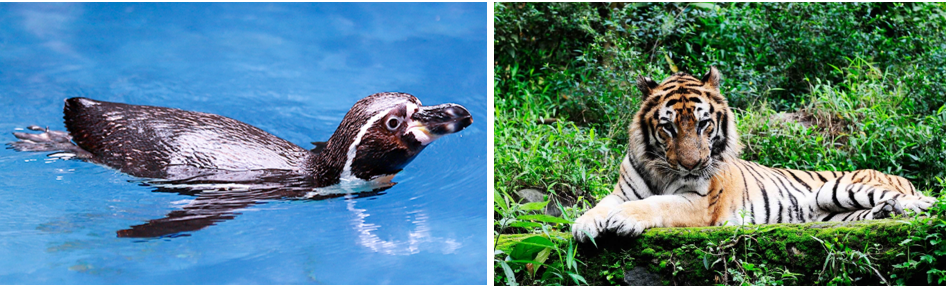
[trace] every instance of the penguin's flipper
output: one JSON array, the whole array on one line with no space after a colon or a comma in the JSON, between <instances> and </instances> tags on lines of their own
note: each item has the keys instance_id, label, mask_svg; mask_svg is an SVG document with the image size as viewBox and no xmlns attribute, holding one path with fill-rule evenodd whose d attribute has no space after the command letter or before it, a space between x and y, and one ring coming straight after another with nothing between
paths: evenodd
<instances>
[{"instance_id":1,"label":"penguin's flipper","mask_svg":"<svg viewBox=\"0 0 946 287\"><path fill-rule=\"evenodd\" d=\"M28 151L32 152L37 151L41 152L46 151L61 151L65 153L56 153L49 155L54 157L71 158L90 159L93 155L71 142L71 137L67 132L51 130L36 125L32 125L26 128L35 131L40 131L43 133L13 132L13 134L19 141L8 143L9 148L19 151Z\"/></svg>"}]
</instances>

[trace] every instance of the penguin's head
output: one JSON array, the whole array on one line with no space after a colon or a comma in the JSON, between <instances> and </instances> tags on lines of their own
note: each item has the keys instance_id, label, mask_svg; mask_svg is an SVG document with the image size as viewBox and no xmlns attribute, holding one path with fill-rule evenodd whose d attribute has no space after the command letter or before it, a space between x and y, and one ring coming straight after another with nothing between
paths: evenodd
<instances>
[{"instance_id":1,"label":"penguin's head","mask_svg":"<svg viewBox=\"0 0 946 287\"><path fill-rule=\"evenodd\" d=\"M378 93L359 100L349 111L319 156L328 164L337 168L342 164L338 178L347 179L354 177L363 180L371 180L378 177L397 173L422 151L425 147L438 138L444 135L461 131L472 123L472 117L464 107L456 104L444 104L424 107L416 97L405 93Z\"/></svg>"}]
</instances>

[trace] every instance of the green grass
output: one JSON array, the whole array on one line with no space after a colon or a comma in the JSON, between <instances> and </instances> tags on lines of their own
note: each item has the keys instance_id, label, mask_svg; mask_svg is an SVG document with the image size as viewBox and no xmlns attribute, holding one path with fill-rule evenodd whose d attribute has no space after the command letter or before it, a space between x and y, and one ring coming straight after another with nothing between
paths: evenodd
<instances>
[{"instance_id":1,"label":"green grass","mask_svg":"<svg viewBox=\"0 0 946 287\"><path fill-rule=\"evenodd\" d=\"M497 182L496 190L507 193L518 187L538 187L559 191L578 193L588 190L597 190L608 187L613 180L609 174L622 155L622 143L614 142L605 134L594 127L582 127L565 119L556 119L544 109L542 104L528 101L517 107L509 100L496 98L496 124L494 128L496 153L503 155L495 158ZM529 93L522 98L534 99ZM544 123L548 119L553 119Z\"/></svg>"},{"instance_id":2,"label":"green grass","mask_svg":"<svg viewBox=\"0 0 946 287\"><path fill-rule=\"evenodd\" d=\"M737 113L737 123L745 146L744 159L755 161L767 166L808 170L825 170L848 171L859 169L873 169L906 177L922 191L936 186L935 177L946 178L946 135L946 104L930 115L917 113L916 102L919 98L912 94L905 85L892 84L888 73L883 73L864 61L858 59L851 62L850 66L844 69L845 81L835 85L814 80L811 94L800 110L793 113L794 118L788 118L785 113L776 112L764 104L754 109Z\"/></svg>"}]
</instances>

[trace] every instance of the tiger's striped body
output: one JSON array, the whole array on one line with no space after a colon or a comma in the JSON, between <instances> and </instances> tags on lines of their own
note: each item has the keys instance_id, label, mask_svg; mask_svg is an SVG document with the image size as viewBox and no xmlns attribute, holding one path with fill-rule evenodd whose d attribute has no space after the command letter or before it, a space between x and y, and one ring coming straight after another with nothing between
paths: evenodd
<instances>
[{"instance_id":1,"label":"tiger's striped body","mask_svg":"<svg viewBox=\"0 0 946 287\"><path fill-rule=\"evenodd\" d=\"M714 67L701 80L680 72L658 84L647 78L638 78L638 86L646 97L630 128L630 143L620 168L620 176L613 192L576 220L572 230L576 239L582 241L605 232L614 232L623 236L636 236L648 228L770 223L796 223L816 221L842 221L874 219L900 213L905 209L924 211L936 200L918 193L912 184L904 178L871 170L844 172L821 171L817 172L772 168L739 159L740 146L733 113L718 90L719 74Z\"/></svg>"}]
</instances>

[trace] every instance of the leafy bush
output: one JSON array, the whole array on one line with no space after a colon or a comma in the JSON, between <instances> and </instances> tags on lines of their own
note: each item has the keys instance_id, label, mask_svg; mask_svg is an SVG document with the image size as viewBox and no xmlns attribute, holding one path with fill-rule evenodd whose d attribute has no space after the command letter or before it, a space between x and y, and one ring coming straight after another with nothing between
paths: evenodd
<instances>
[{"instance_id":1,"label":"leafy bush","mask_svg":"<svg viewBox=\"0 0 946 287\"><path fill-rule=\"evenodd\" d=\"M768 166L806 170L838 170L875 169L882 172L906 177L921 190L936 187L935 177L946 177L946 134L946 105L940 106L936 113L927 115L915 113L923 99L917 97L901 84L893 86L889 85L889 77L863 61L853 61L850 67L844 69L844 80L835 86L816 80L808 101L800 110L793 113L780 113L764 106L737 114L737 122L745 147L743 158Z\"/></svg>"},{"instance_id":2,"label":"leafy bush","mask_svg":"<svg viewBox=\"0 0 946 287\"><path fill-rule=\"evenodd\" d=\"M793 109L808 92L808 79L820 78L830 83L840 82L844 78L834 67L845 66L849 59L862 58L875 63L882 70L926 70L931 76L943 71L946 36L946 3L726 3L717 5L702 3L497 3L495 21L496 66L518 65L522 69L572 70L571 80L577 85L600 86L583 82L609 80L612 87L623 87L638 74L653 75L655 79L674 71L659 68L668 60L680 70L698 74L715 64L727 77L722 85L729 87L731 104L741 109L764 97L779 111ZM943 93L946 79L939 77L909 79L920 88ZM930 98L926 111L931 112L946 102L942 96ZM568 84L558 86L567 92ZM497 78L506 76L499 70Z\"/></svg>"},{"instance_id":3,"label":"leafy bush","mask_svg":"<svg viewBox=\"0 0 946 287\"><path fill-rule=\"evenodd\" d=\"M946 234L946 181L942 178L936 178L940 187L938 202L932 206L928 212L929 217L915 217L909 222L912 227L910 231L910 237L900 243L900 247L907 247L906 252L897 254L898 257L903 256L904 262L894 265L893 275L891 277L899 286L912 282L924 282L931 285L942 285L946 280ZM926 278L911 278L910 273L917 270L926 272Z\"/></svg>"}]
</instances>

